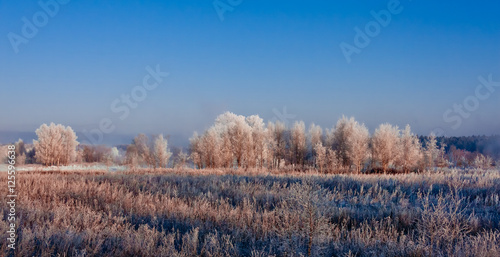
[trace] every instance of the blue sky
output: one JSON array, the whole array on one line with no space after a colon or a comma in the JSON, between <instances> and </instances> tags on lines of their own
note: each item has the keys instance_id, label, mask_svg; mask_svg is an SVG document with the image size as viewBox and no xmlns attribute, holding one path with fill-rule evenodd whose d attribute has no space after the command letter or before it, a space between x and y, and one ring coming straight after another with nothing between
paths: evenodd
<instances>
[{"instance_id":1,"label":"blue sky","mask_svg":"<svg viewBox=\"0 0 500 257\"><path fill-rule=\"evenodd\" d=\"M0 131L33 131L43 123L53 122L66 124L81 132L96 129L103 118L110 119L114 127L112 134L163 133L186 138L196 130L200 132L209 126L218 114L228 110L243 115L258 114L266 120L277 118L274 109L280 110L284 108L297 119L331 128L342 114L354 117L367 125L372 132L379 123L388 122L402 126L409 123L417 134L426 134L437 128L447 135L500 134L500 87L496 87L483 99L474 100L479 75L487 79L490 74L494 83L500 80L500 3L496 1L469 2L399 1L400 14L392 14L389 24L381 29L358 54L352 54L349 64L339 46L343 42L355 46L356 27L364 31L367 24L376 21L371 12L387 11L390 1L244 1L223 14L224 20L220 19L212 1L87 1L72 0L65 4L59 4L52 18L37 1L0 1L0 84L2 91L0 105ZM142 85L147 66L157 67L170 74L138 104L123 121L110 107L114 100ZM38 18L38 32L25 43L19 43L15 53L12 41L13 34L23 37L24 16L31 23ZM454 104L465 104L469 105L468 115L462 115L452 109ZM47 21L43 23L40 12L46 13ZM231 1L219 0L225 5ZM442 117L448 109L447 119Z\"/></svg>"}]
</instances>

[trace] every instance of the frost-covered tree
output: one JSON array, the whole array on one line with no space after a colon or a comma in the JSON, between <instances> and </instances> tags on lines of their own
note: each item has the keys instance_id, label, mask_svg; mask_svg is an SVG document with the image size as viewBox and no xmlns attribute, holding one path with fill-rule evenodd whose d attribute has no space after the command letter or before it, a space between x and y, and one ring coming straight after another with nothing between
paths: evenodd
<instances>
[{"instance_id":1,"label":"frost-covered tree","mask_svg":"<svg viewBox=\"0 0 500 257\"><path fill-rule=\"evenodd\" d=\"M340 162L343 167L347 168L351 165L351 161L349 157L348 146L347 142L352 133L352 125L355 121L353 117L349 118L342 116L342 118L338 120L334 130L333 131L333 136L332 145L336 152Z\"/></svg>"},{"instance_id":2,"label":"frost-covered tree","mask_svg":"<svg viewBox=\"0 0 500 257\"><path fill-rule=\"evenodd\" d=\"M195 131L194 135L190 139L190 157L194 163L195 167L202 168L216 168L222 166L226 161L226 155L222 154L221 147L221 141L228 140L227 138L226 132L221 132L215 127L211 127L200 137Z\"/></svg>"},{"instance_id":3,"label":"frost-covered tree","mask_svg":"<svg viewBox=\"0 0 500 257\"><path fill-rule=\"evenodd\" d=\"M67 126L64 130L63 135L63 152L62 161L65 165L66 164L70 163L76 160L76 147L79 145L76 134L71 127Z\"/></svg>"},{"instance_id":4,"label":"frost-covered tree","mask_svg":"<svg viewBox=\"0 0 500 257\"><path fill-rule=\"evenodd\" d=\"M291 130L291 148L292 160L295 165L299 166L303 166L304 164L304 160L307 149L306 141L305 126L304 122L302 121L296 121L293 126Z\"/></svg>"},{"instance_id":5,"label":"frost-covered tree","mask_svg":"<svg viewBox=\"0 0 500 257\"><path fill-rule=\"evenodd\" d=\"M326 147L324 147L319 141L314 147L315 155L315 163L320 173L322 173L325 167L327 160L326 151Z\"/></svg>"},{"instance_id":6,"label":"frost-covered tree","mask_svg":"<svg viewBox=\"0 0 500 257\"><path fill-rule=\"evenodd\" d=\"M372 155L373 161L379 164L382 168L385 173L389 167L395 163L399 156L398 147L399 143L400 131L398 127L387 123L383 123L375 131L372 138Z\"/></svg>"},{"instance_id":7,"label":"frost-covered tree","mask_svg":"<svg viewBox=\"0 0 500 257\"><path fill-rule=\"evenodd\" d=\"M368 155L369 134L368 130L364 124L360 124L356 121L348 123L350 132L350 136L346 139L347 153L348 157L351 163L356 166L356 172L359 173L363 167Z\"/></svg>"},{"instance_id":8,"label":"frost-covered tree","mask_svg":"<svg viewBox=\"0 0 500 257\"><path fill-rule=\"evenodd\" d=\"M134 138L133 143L136 147L138 155L138 161L140 165L154 166L154 157L151 152L150 142L148 137L144 134L140 134Z\"/></svg>"},{"instance_id":9,"label":"frost-covered tree","mask_svg":"<svg viewBox=\"0 0 500 257\"><path fill-rule=\"evenodd\" d=\"M440 151L437 142L436 136L432 132L426 142L426 143L423 162L424 162L424 169L427 168L432 168L436 166L436 163L440 154Z\"/></svg>"},{"instance_id":10,"label":"frost-covered tree","mask_svg":"<svg viewBox=\"0 0 500 257\"><path fill-rule=\"evenodd\" d=\"M275 123L269 122L267 128L267 143L268 155L269 155L268 159L270 159L269 164L270 168L278 168L281 166L281 162L285 157L286 146L285 135L286 128L283 122L277 121Z\"/></svg>"},{"instance_id":11,"label":"frost-covered tree","mask_svg":"<svg viewBox=\"0 0 500 257\"><path fill-rule=\"evenodd\" d=\"M76 157L76 148L78 144L76 135L70 126L66 127L60 124L51 123L50 125L43 124L36 131L39 140L34 140L33 143L35 148L36 160L41 163L47 165L65 165L74 161Z\"/></svg>"},{"instance_id":12,"label":"frost-covered tree","mask_svg":"<svg viewBox=\"0 0 500 257\"><path fill-rule=\"evenodd\" d=\"M220 165L225 168L232 168L233 166L234 160L232 147L228 132L226 131L222 136L220 150L220 157L221 161Z\"/></svg>"},{"instance_id":13,"label":"frost-covered tree","mask_svg":"<svg viewBox=\"0 0 500 257\"><path fill-rule=\"evenodd\" d=\"M11 150L9 148L8 150L8 145L0 145L0 163L3 164L7 164L7 162L9 159L7 158L8 152L9 151Z\"/></svg>"},{"instance_id":14,"label":"frost-covered tree","mask_svg":"<svg viewBox=\"0 0 500 257\"><path fill-rule=\"evenodd\" d=\"M201 149L201 140L197 132L194 132L192 137L189 139L190 143L190 147L189 149L190 153L190 157L194 164L195 168L203 168L202 154Z\"/></svg>"},{"instance_id":15,"label":"frost-covered tree","mask_svg":"<svg viewBox=\"0 0 500 257\"><path fill-rule=\"evenodd\" d=\"M366 158L368 153L369 133L364 124L359 124L353 117L349 118L343 116L337 123L331 139L333 147L336 151L340 164L345 168L349 169L351 165L355 165L357 171L360 171Z\"/></svg>"},{"instance_id":16,"label":"frost-covered tree","mask_svg":"<svg viewBox=\"0 0 500 257\"><path fill-rule=\"evenodd\" d=\"M265 125L262 119L257 115L253 115L246 118L246 120L251 129L251 138L252 140L251 145L251 149L249 149L252 153L251 157L255 160L251 162L255 164L252 166L262 168L264 164L265 157L266 141L266 130Z\"/></svg>"},{"instance_id":17,"label":"frost-covered tree","mask_svg":"<svg viewBox=\"0 0 500 257\"><path fill-rule=\"evenodd\" d=\"M326 155L326 161L327 171L331 172L335 172L340 168L341 164L340 164L338 155L336 151L330 148L327 148Z\"/></svg>"},{"instance_id":18,"label":"frost-covered tree","mask_svg":"<svg viewBox=\"0 0 500 257\"><path fill-rule=\"evenodd\" d=\"M229 125L229 136L231 144L233 147L233 155L236 159L237 167L242 167L248 164L248 160L254 155L251 155L251 146L252 142L251 133L251 129L249 125L245 121L243 116L236 116L234 122Z\"/></svg>"},{"instance_id":19,"label":"frost-covered tree","mask_svg":"<svg viewBox=\"0 0 500 257\"><path fill-rule=\"evenodd\" d=\"M275 162L276 158L275 157L276 147L276 143L273 136L272 137L272 133L274 129L274 124L270 122L269 122L266 128L265 141L265 164L267 169L270 170L274 169L276 166Z\"/></svg>"},{"instance_id":20,"label":"frost-covered tree","mask_svg":"<svg viewBox=\"0 0 500 257\"><path fill-rule=\"evenodd\" d=\"M399 142L398 150L400 153L399 157L397 161L397 165L400 166L405 173L411 170L416 168L423 157L422 154L422 147L419 140L417 136L412 133L409 125L407 125L401 134Z\"/></svg>"},{"instance_id":21,"label":"frost-covered tree","mask_svg":"<svg viewBox=\"0 0 500 257\"><path fill-rule=\"evenodd\" d=\"M335 128L331 128L333 129L326 129L325 134L325 140L324 138L325 144L323 145L327 148L332 148L334 147L335 135Z\"/></svg>"},{"instance_id":22,"label":"frost-covered tree","mask_svg":"<svg viewBox=\"0 0 500 257\"><path fill-rule=\"evenodd\" d=\"M252 141L252 130L246 121L245 117L240 115L235 114L230 112L226 112L218 116L215 123L214 127L219 131L223 132L228 138L232 147L232 154L236 161L237 167L242 167L248 165L248 160L252 155L250 153Z\"/></svg>"},{"instance_id":23,"label":"frost-covered tree","mask_svg":"<svg viewBox=\"0 0 500 257\"><path fill-rule=\"evenodd\" d=\"M89 163L99 162L100 163L108 163L112 161L113 160L112 153L112 149L109 147L105 145L83 145L83 147L81 153L82 160Z\"/></svg>"},{"instance_id":24,"label":"frost-covered tree","mask_svg":"<svg viewBox=\"0 0 500 257\"><path fill-rule=\"evenodd\" d=\"M167 141L162 134L160 134L154 139L153 154L155 163L154 167L164 168L167 166L169 158L171 157L171 153L168 148L168 143Z\"/></svg>"},{"instance_id":25,"label":"frost-covered tree","mask_svg":"<svg viewBox=\"0 0 500 257\"><path fill-rule=\"evenodd\" d=\"M121 157L120 152L117 147L112 147L111 150L110 155L111 153L112 162L116 164L121 164L122 160L122 155Z\"/></svg>"},{"instance_id":26,"label":"frost-covered tree","mask_svg":"<svg viewBox=\"0 0 500 257\"><path fill-rule=\"evenodd\" d=\"M15 148L16 164L19 165L24 165L26 161L26 150L25 145L22 139L19 139L15 144Z\"/></svg>"},{"instance_id":27,"label":"frost-covered tree","mask_svg":"<svg viewBox=\"0 0 500 257\"><path fill-rule=\"evenodd\" d=\"M322 144L320 145L323 146L323 131L321 127L312 123L309 129L308 134L308 138L312 155L312 161L314 165L316 162L315 160L317 155L316 148L317 143L318 144Z\"/></svg>"},{"instance_id":28,"label":"frost-covered tree","mask_svg":"<svg viewBox=\"0 0 500 257\"><path fill-rule=\"evenodd\" d=\"M323 145L323 132L322 128L318 125L316 125L313 123L312 123L309 129L309 138L313 152L315 147L318 143L322 143L320 144Z\"/></svg>"},{"instance_id":29,"label":"frost-covered tree","mask_svg":"<svg viewBox=\"0 0 500 257\"><path fill-rule=\"evenodd\" d=\"M140 134L135 137L131 145L127 149L126 158L126 162L130 165L140 165L138 166L146 165L149 167L157 168L156 167L164 168L167 166L169 158L171 157L171 153L168 148L168 143L166 138L161 134L157 136L150 138L144 134Z\"/></svg>"},{"instance_id":30,"label":"frost-covered tree","mask_svg":"<svg viewBox=\"0 0 500 257\"><path fill-rule=\"evenodd\" d=\"M493 161L491 157L490 156L486 156L482 154L478 153L475 157L473 163L473 165L475 168L488 169L492 167Z\"/></svg>"},{"instance_id":31,"label":"frost-covered tree","mask_svg":"<svg viewBox=\"0 0 500 257\"><path fill-rule=\"evenodd\" d=\"M445 145L442 141L438 152L438 157L436 161L436 166L441 168L446 167L450 165L450 163L446 155L446 149L445 151L446 143Z\"/></svg>"},{"instance_id":32,"label":"frost-covered tree","mask_svg":"<svg viewBox=\"0 0 500 257\"><path fill-rule=\"evenodd\" d=\"M185 168L187 162L189 158L189 157L181 148L181 151L177 154L176 159L176 168Z\"/></svg>"},{"instance_id":33,"label":"frost-covered tree","mask_svg":"<svg viewBox=\"0 0 500 257\"><path fill-rule=\"evenodd\" d=\"M131 167L132 168L134 168L138 166L139 164L139 154L137 148L138 147L134 144L132 144L127 146L125 157L125 163Z\"/></svg>"},{"instance_id":34,"label":"frost-covered tree","mask_svg":"<svg viewBox=\"0 0 500 257\"><path fill-rule=\"evenodd\" d=\"M208 129L202 137L202 151L204 156L203 159L205 162L205 166L211 168L217 168L221 166L222 161L220 153L221 153L220 148L221 147L220 140L220 133L218 132L216 127L212 127ZM226 133L223 134L226 135Z\"/></svg>"}]
</instances>

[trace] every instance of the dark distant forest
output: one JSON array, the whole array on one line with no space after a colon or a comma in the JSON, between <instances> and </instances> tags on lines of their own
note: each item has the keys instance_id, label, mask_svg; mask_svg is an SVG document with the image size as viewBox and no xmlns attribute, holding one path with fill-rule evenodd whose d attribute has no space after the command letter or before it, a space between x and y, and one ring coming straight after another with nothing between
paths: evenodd
<instances>
[{"instance_id":1,"label":"dark distant forest","mask_svg":"<svg viewBox=\"0 0 500 257\"><path fill-rule=\"evenodd\" d=\"M472 154L479 153L490 156L495 159L500 158L500 135L487 136L483 135L484 136L472 136L450 137L437 137L438 146L444 146L446 153L450 154L458 150L466 151ZM426 142L428 142L429 136L419 136L421 143L425 146Z\"/></svg>"}]
</instances>

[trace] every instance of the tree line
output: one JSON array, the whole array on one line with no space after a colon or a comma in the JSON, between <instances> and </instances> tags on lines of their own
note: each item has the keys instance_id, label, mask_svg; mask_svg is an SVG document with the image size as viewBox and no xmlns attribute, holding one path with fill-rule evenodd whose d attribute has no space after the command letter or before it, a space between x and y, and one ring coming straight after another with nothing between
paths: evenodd
<instances>
[{"instance_id":1,"label":"tree line","mask_svg":"<svg viewBox=\"0 0 500 257\"><path fill-rule=\"evenodd\" d=\"M191 159L196 168L258 168L304 170L314 168L321 172L346 172L379 171L384 172L393 171L406 172L422 170L436 166L446 166L444 147L438 147L436 137L431 135L424 148L420 142L418 137L412 133L409 125L402 129L387 123L381 124L371 136L365 125L358 122L352 117L348 118L343 116L332 129L323 130L319 125L311 124L307 131L303 121L296 121L291 128L287 128L281 121L264 123L262 119L256 115L246 117L227 112L217 117L215 123L200 136L196 132L190 140Z\"/></svg>"},{"instance_id":2,"label":"tree line","mask_svg":"<svg viewBox=\"0 0 500 257\"><path fill-rule=\"evenodd\" d=\"M39 139L33 141L33 146L29 149L21 139L16 143L17 163L38 163L46 165L66 165L72 163L93 162L154 168L185 167L189 164L198 169L211 168L235 168L303 171L313 169L323 173L346 172L405 172L420 171L433 167L445 167L450 166L487 168L495 164L490 156L446 145L445 141L458 140L454 138L437 138L433 135L425 137L419 137L412 132L409 125L402 129L387 123L382 124L371 134L365 125L357 121L352 117L341 117L333 128L324 130L313 122L307 130L303 121L297 121L289 128L282 122L278 121L265 123L258 115L244 116L227 112L218 116L212 126L200 135L196 131L190 139L190 145L187 153L181 150L174 151L175 155L169 149L167 139L162 134L149 137L144 134L140 134L134 138L130 144L122 148L99 145L79 145L75 132L70 127L52 123L48 125L44 124L35 131Z\"/></svg>"}]
</instances>

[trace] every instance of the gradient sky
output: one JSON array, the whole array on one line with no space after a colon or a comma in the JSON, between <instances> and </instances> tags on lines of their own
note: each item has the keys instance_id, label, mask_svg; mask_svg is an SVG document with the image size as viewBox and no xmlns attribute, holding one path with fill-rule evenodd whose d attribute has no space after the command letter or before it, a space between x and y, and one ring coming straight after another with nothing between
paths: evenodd
<instances>
[{"instance_id":1,"label":"gradient sky","mask_svg":"<svg viewBox=\"0 0 500 257\"><path fill-rule=\"evenodd\" d=\"M354 117L368 126L371 132L381 123L388 122L401 126L409 123L417 134L426 134L437 128L447 135L500 134L500 86L476 107L457 129L443 119L444 112L475 94L479 76L487 77L491 74L494 81L500 81L500 1L400 1L402 12L392 16L390 23L358 54L353 54L351 63L347 62L339 46L342 41L354 45L355 27L363 28L374 19L369 12L386 10L389 1L245 1L224 14L224 21L220 20L211 0L203 1L71 1L60 8L27 44L20 44L15 54L8 36L10 32L22 36L23 17L32 20L43 8L35 1L0 1L0 84L1 88L0 115L0 131L33 131L43 123L55 122L69 125L77 131L97 129L102 118L109 118L116 127L112 134L163 133L187 138L195 130L201 132L210 125L218 114L228 110L243 115L258 114L266 120L276 118L273 108L282 111L285 105L288 113L295 116L289 121L304 120L308 127L311 122L331 128L342 114ZM148 74L144 67L157 65L171 74L122 120L109 108L113 101L142 83L143 77Z\"/></svg>"}]
</instances>

